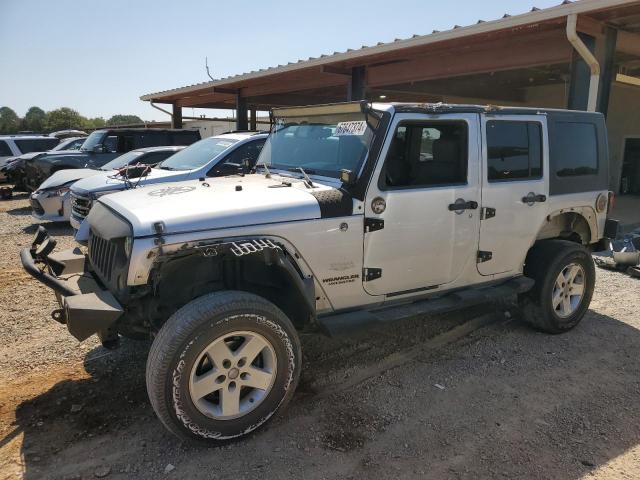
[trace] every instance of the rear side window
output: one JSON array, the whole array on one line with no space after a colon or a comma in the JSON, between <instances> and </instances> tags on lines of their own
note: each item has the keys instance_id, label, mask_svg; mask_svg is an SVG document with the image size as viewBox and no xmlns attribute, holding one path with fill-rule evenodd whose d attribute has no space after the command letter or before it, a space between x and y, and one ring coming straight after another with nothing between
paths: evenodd
<instances>
[{"instance_id":1,"label":"rear side window","mask_svg":"<svg viewBox=\"0 0 640 480\"><path fill-rule=\"evenodd\" d=\"M542 140L541 125L536 122L514 121L489 121L486 128L487 132L487 152L488 178L489 182L514 180L537 179L542 178Z\"/></svg>"},{"instance_id":2,"label":"rear side window","mask_svg":"<svg viewBox=\"0 0 640 480\"><path fill-rule=\"evenodd\" d=\"M596 126L590 123L570 122L557 122L555 126L556 130L555 135L555 141L553 147L554 166L556 175L560 177L566 177L586 175L596 175L598 172L598 147Z\"/></svg>"},{"instance_id":3,"label":"rear side window","mask_svg":"<svg viewBox=\"0 0 640 480\"><path fill-rule=\"evenodd\" d=\"M47 151L51 149L57 145L60 141L59 139L52 137L48 138L44 137L40 139L16 139L14 140L16 144L22 153L26 153L43 151Z\"/></svg>"},{"instance_id":4,"label":"rear side window","mask_svg":"<svg viewBox=\"0 0 640 480\"><path fill-rule=\"evenodd\" d=\"M463 184L467 182L468 146L466 122L452 122L440 123L434 122L422 124L401 124L397 128L384 165L382 183L382 188L388 189L433 187L447 185Z\"/></svg>"},{"instance_id":5,"label":"rear side window","mask_svg":"<svg viewBox=\"0 0 640 480\"><path fill-rule=\"evenodd\" d=\"M0 140L0 156L13 156L13 154L8 144L4 141Z\"/></svg>"}]
</instances>

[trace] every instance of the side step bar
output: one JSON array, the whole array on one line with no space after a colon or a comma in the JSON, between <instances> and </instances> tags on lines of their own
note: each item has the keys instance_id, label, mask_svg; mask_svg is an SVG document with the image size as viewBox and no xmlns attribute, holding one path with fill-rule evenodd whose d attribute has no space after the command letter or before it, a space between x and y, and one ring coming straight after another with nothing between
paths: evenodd
<instances>
[{"instance_id":1,"label":"side step bar","mask_svg":"<svg viewBox=\"0 0 640 480\"><path fill-rule=\"evenodd\" d=\"M431 315L440 314L476 305L512 298L517 295L529 291L534 285L534 281L527 277L522 276L497 285L480 288L457 291L436 298L418 301L410 304L392 305L369 311L365 310L334 314L318 318L318 322L325 332L331 336L348 333L365 327L369 327L422 315Z\"/></svg>"}]
</instances>

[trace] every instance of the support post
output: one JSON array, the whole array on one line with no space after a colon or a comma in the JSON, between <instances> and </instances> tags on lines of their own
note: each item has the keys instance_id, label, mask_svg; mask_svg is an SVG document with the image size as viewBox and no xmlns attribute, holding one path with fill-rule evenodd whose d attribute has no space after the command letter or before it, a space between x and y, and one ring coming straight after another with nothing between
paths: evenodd
<instances>
[{"instance_id":1,"label":"support post","mask_svg":"<svg viewBox=\"0 0 640 480\"><path fill-rule=\"evenodd\" d=\"M575 49L572 51L572 58L570 68L570 80L567 109L578 110L587 110L588 106L590 82L591 82L591 70L589 66ZM595 47L596 41L594 37L583 33L578 33L579 37L592 53L595 51Z\"/></svg>"},{"instance_id":2,"label":"support post","mask_svg":"<svg viewBox=\"0 0 640 480\"><path fill-rule=\"evenodd\" d=\"M359 67L353 67L351 71L351 79L348 86L347 97L347 101L352 101L365 100L365 75L366 73L364 65Z\"/></svg>"},{"instance_id":3,"label":"support post","mask_svg":"<svg viewBox=\"0 0 640 480\"><path fill-rule=\"evenodd\" d=\"M607 116L612 84L615 78L616 73L615 66L615 57L617 46L617 36L618 30L608 26L605 33L604 42L603 57L600 61L602 68L600 83L600 88L598 98L597 110Z\"/></svg>"},{"instance_id":4,"label":"support post","mask_svg":"<svg viewBox=\"0 0 640 480\"><path fill-rule=\"evenodd\" d=\"M236 96L236 130L248 130L248 122L247 115L248 111L246 98L242 97L239 92Z\"/></svg>"},{"instance_id":5,"label":"support post","mask_svg":"<svg viewBox=\"0 0 640 480\"><path fill-rule=\"evenodd\" d=\"M257 130L257 112L255 107L254 107L250 109L250 124L249 129L253 131Z\"/></svg>"},{"instance_id":6,"label":"support post","mask_svg":"<svg viewBox=\"0 0 640 480\"><path fill-rule=\"evenodd\" d=\"M182 117L182 107L176 103L172 103L172 108L171 127L175 129L182 129L183 124Z\"/></svg>"}]
</instances>

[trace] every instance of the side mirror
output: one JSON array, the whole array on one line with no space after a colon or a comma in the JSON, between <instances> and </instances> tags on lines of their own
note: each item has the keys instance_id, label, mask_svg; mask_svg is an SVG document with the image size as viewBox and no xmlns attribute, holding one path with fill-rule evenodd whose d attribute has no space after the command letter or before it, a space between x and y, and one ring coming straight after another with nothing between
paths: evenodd
<instances>
[{"instance_id":1,"label":"side mirror","mask_svg":"<svg viewBox=\"0 0 640 480\"><path fill-rule=\"evenodd\" d=\"M350 170L342 169L340 172L340 179L343 184L348 185L352 185L356 182L356 177L355 173Z\"/></svg>"},{"instance_id":2,"label":"side mirror","mask_svg":"<svg viewBox=\"0 0 640 480\"><path fill-rule=\"evenodd\" d=\"M104 153L105 149L105 148L102 144L94 146L92 152L97 153Z\"/></svg>"},{"instance_id":3,"label":"side mirror","mask_svg":"<svg viewBox=\"0 0 640 480\"><path fill-rule=\"evenodd\" d=\"M249 173L251 169L251 159L249 158L245 158L241 160L242 169L245 173Z\"/></svg>"}]
</instances>

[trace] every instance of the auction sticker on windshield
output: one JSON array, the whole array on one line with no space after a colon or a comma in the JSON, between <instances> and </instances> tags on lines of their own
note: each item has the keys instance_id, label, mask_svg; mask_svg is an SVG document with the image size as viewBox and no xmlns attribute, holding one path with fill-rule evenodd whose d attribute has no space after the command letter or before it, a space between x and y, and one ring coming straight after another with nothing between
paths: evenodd
<instances>
[{"instance_id":1,"label":"auction sticker on windshield","mask_svg":"<svg viewBox=\"0 0 640 480\"><path fill-rule=\"evenodd\" d=\"M348 122L341 122L337 124L334 136L361 136L365 134L367 126L366 121L350 121Z\"/></svg>"}]
</instances>

